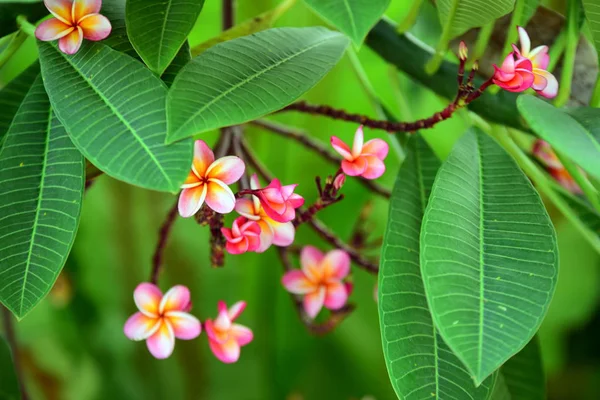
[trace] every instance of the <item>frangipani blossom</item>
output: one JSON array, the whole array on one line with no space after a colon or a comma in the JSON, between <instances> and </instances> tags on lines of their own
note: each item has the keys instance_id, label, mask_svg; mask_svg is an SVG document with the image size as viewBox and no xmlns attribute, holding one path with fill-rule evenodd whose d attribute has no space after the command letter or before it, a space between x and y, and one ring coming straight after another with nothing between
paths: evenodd
<instances>
[{"instance_id":1,"label":"frangipani blossom","mask_svg":"<svg viewBox=\"0 0 600 400\"><path fill-rule=\"evenodd\" d=\"M234 221L231 229L227 228L221 228L221 230L226 239L226 249L231 254L241 254L250 251L256 251L260 245L260 240L261 228L256 221L250 220L243 216L241 216Z\"/></svg>"},{"instance_id":2,"label":"frangipani blossom","mask_svg":"<svg viewBox=\"0 0 600 400\"><path fill-rule=\"evenodd\" d=\"M209 319L205 322L206 331L209 338L209 344L212 351L219 360L225 363L234 363L239 360L241 347L250 343L253 339L253 334L251 330L246 327L232 322L242 313L246 306L246 302L242 301L235 303L229 310L223 301L219 301L218 306L219 314L217 318L213 321Z\"/></svg>"},{"instance_id":3,"label":"frangipani blossom","mask_svg":"<svg viewBox=\"0 0 600 400\"><path fill-rule=\"evenodd\" d=\"M494 83L503 89L512 92L521 92L530 88L534 81L534 76L532 70L532 64L530 60L525 58L519 58L515 61L515 53L511 52L505 59L500 69L495 63L493 66L495 70L493 78Z\"/></svg>"},{"instance_id":4,"label":"frangipani blossom","mask_svg":"<svg viewBox=\"0 0 600 400\"><path fill-rule=\"evenodd\" d=\"M331 143L333 147L344 159L340 165L344 173L350 176L361 176L366 179L375 179L381 176L385 171L385 165L383 161L387 156L389 149L388 143L380 139L374 139L364 142L363 126L359 126L355 134L352 150L340 138L333 136L331 138Z\"/></svg>"},{"instance_id":5,"label":"frangipani blossom","mask_svg":"<svg viewBox=\"0 0 600 400\"><path fill-rule=\"evenodd\" d=\"M559 184L572 193L577 194L583 194L582 190L560 161L558 157L546 141L539 139L534 142L532 151L534 156L545 166L548 171Z\"/></svg>"},{"instance_id":6,"label":"frangipani blossom","mask_svg":"<svg viewBox=\"0 0 600 400\"><path fill-rule=\"evenodd\" d=\"M552 98L556 96L558 91L558 81L551 73L546 70L550 60L548 52L548 46L542 45L531 50L531 44L530 39L525 29L521 26L517 27L521 45L521 49L517 48L513 43L513 48L518 58L524 58L530 60L532 67L532 72L534 76L534 80L531 86L538 94L547 98Z\"/></svg>"},{"instance_id":7,"label":"frangipani blossom","mask_svg":"<svg viewBox=\"0 0 600 400\"><path fill-rule=\"evenodd\" d=\"M178 206L180 215L185 218L190 217L197 213L205 201L210 208L216 212L223 214L230 213L235 207L235 196L228 186L238 181L245 171L245 164L240 158L233 156L227 156L216 160L212 151L203 140L196 140L194 148L194 157L191 170L182 187Z\"/></svg>"},{"instance_id":8,"label":"frangipani blossom","mask_svg":"<svg viewBox=\"0 0 600 400\"><path fill-rule=\"evenodd\" d=\"M150 353L157 359L165 359L172 354L176 338L184 340L190 340L199 336L201 332L201 326L200 321L188 313L191 309L190 293L188 288L180 285L172 287L164 296L156 285L149 283L142 283L134 290L134 301L139 310L126 321L124 328L124 333L130 339L137 341L145 340Z\"/></svg>"},{"instance_id":9,"label":"frangipani blossom","mask_svg":"<svg viewBox=\"0 0 600 400\"><path fill-rule=\"evenodd\" d=\"M265 213L272 219L281 223L285 223L294 220L295 216L295 209L301 207L304 203L304 199L299 195L293 192L298 184L282 186L278 179L273 179L271 183L266 187L255 191L257 196Z\"/></svg>"},{"instance_id":10,"label":"frangipani blossom","mask_svg":"<svg viewBox=\"0 0 600 400\"><path fill-rule=\"evenodd\" d=\"M295 228L292 222L280 223L269 217L263 208L259 199L253 195L252 199L242 198L238 199L235 206L235 211L249 220L256 221L259 225L261 230L260 237L260 246L254 251L261 253L265 251L273 244L277 246L288 246L293 243L295 235ZM251 189L256 190L260 189L260 184L257 175L253 174L250 180L250 185Z\"/></svg>"},{"instance_id":11,"label":"frangipani blossom","mask_svg":"<svg viewBox=\"0 0 600 400\"><path fill-rule=\"evenodd\" d=\"M84 38L93 41L99 41L105 39L110 34L112 27L109 20L99 13L102 5L102 0L44 0L45 5L55 18L44 21L36 28L35 35L39 40L46 41L51 41L58 40L59 49L64 53L71 55L76 53L79 49Z\"/></svg>"},{"instance_id":12,"label":"frangipani blossom","mask_svg":"<svg viewBox=\"0 0 600 400\"><path fill-rule=\"evenodd\" d=\"M333 250L324 255L317 248L310 246L305 246L300 253L302 270L293 270L286 273L282 279L282 283L289 292L304 296L303 303L306 313L313 319L324 306L331 310L341 309L347 302L350 286L346 285L343 281L350 272L350 259L347 253L341 250Z\"/></svg>"}]
</instances>

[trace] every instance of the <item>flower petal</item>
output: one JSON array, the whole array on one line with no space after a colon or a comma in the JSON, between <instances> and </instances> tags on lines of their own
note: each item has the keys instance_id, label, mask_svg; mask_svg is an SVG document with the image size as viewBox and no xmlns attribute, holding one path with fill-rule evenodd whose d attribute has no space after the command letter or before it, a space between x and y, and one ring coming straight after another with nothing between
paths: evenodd
<instances>
[{"instance_id":1,"label":"flower petal","mask_svg":"<svg viewBox=\"0 0 600 400\"><path fill-rule=\"evenodd\" d=\"M305 311L310 318L315 318L322 308L323 307L326 294L326 288L323 286L316 291L308 294L304 296L303 303Z\"/></svg>"},{"instance_id":2,"label":"flower petal","mask_svg":"<svg viewBox=\"0 0 600 400\"><path fill-rule=\"evenodd\" d=\"M222 214L226 214L231 212L234 210L236 201L235 196L228 186L220 180L210 178L207 185L208 189L206 198L206 202L209 207L216 212Z\"/></svg>"},{"instance_id":3,"label":"flower petal","mask_svg":"<svg viewBox=\"0 0 600 400\"><path fill-rule=\"evenodd\" d=\"M361 176L366 179L375 179L380 177L385 171L385 165L383 161L377 157L368 155L366 156L362 156L366 161L367 166L365 170Z\"/></svg>"},{"instance_id":4,"label":"flower petal","mask_svg":"<svg viewBox=\"0 0 600 400\"><path fill-rule=\"evenodd\" d=\"M528 57L530 53L531 45L530 39L526 31L523 27L519 26L517 26L518 34L520 39L521 49L521 53L524 57Z\"/></svg>"},{"instance_id":5,"label":"flower petal","mask_svg":"<svg viewBox=\"0 0 600 400\"><path fill-rule=\"evenodd\" d=\"M326 294L324 302L325 307L331 310L337 310L343 307L346 303L348 298L348 294L347 289L345 283L339 282L328 284L327 287Z\"/></svg>"},{"instance_id":6,"label":"flower petal","mask_svg":"<svg viewBox=\"0 0 600 400\"><path fill-rule=\"evenodd\" d=\"M159 313L159 307L163 294L157 286L151 283L141 283L135 288L133 295L135 304L141 312L150 317L158 317Z\"/></svg>"},{"instance_id":7,"label":"flower petal","mask_svg":"<svg viewBox=\"0 0 600 400\"><path fill-rule=\"evenodd\" d=\"M35 34L36 38L42 41L51 41L59 39L71 33L75 29L71 26L66 24L60 20L56 18L51 18L39 24L35 30Z\"/></svg>"},{"instance_id":8,"label":"flower petal","mask_svg":"<svg viewBox=\"0 0 600 400\"><path fill-rule=\"evenodd\" d=\"M322 274L321 267L321 263L324 257L323 253L316 248L312 246L306 246L301 250L300 257L300 262L304 273L308 279L314 282L318 282L321 278Z\"/></svg>"},{"instance_id":9,"label":"flower petal","mask_svg":"<svg viewBox=\"0 0 600 400\"><path fill-rule=\"evenodd\" d=\"M73 2L72 0L44 0L44 3L47 9L57 18L63 22L70 25L72 24L72 17L71 19Z\"/></svg>"},{"instance_id":10,"label":"flower petal","mask_svg":"<svg viewBox=\"0 0 600 400\"><path fill-rule=\"evenodd\" d=\"M271 227L274 235L272 240L274 245L283 247L288 246L293 243L295 236L295 228L292 222L280 223L273 220L269 220L268 223Z\"/></svg>"},{"instance_id":11,"label":"flower petal","mask_svg":"<svg viewBox=\"0 0 600 400\"><path fill-rule=\"evenodd\" d=\"M124 326L124 333L129 339L137 341L144 340L151 336L159 329L161 322L160 318L155 318L149 317L141 312L135 312L126 322Z\"/></svg>"},{"instance_id":12,"label":"flower petal","mask_svg":"<svg viewBox=\"0 0 600 400\"><path fill-rule=\"evenodd\" d=\"M250 187L252 190L256 190L261 188L259 179L257 175L258 174L253 174L250 178Z\"/></svg>"},{"instance_id":13,"label":"flower petal","mask_svg":"<svg viewBox=\"0 0 600 400\"><path fill-rule=\"evenodd\" d=\"M273 229L270 222L268 224L265 220L261 220L257 222L261 228L260 241L260 246L255 250L257 253L261 253L265 251L273 244L274 236ZM273 221L270 218L269 221Z\"/></svg>"},{"instance_id":14,"label":"flower petal","mask_svg":"<svg viewBox=\"0 0 600 400\"><path fill-rule=\"evenodd\" d=\"M72 10L73 20L78 22L83 18L90 14L94 14L99 12L101 8L102 4L102 0L74 0Z\"/></svg>"},{"instance_id":15,"label":"flower petal","mask_svg":"<svg viewBox=\"0 0 600 400\"><path fill-rule=\"evenodd\" d=\"M255 210L253 201L249 199L245 198L241 198L236 200L235 211L241 215L251 220L255 220L256 221L260 219Z\"/></svg>"},{"instance_id":16,"label":"flower petal","mask_svg":"<svg viewBox=\"0 0 600 400\"><path fill-rule=\"evenodd\" d=\"M252 330L242 325L237 324L233 324L231 328L231 334L235 339L240 346L244 346L250 343L253 339L253 334Z\"/></svg>"},{"instance_id":17,"label":"flower petal","mask_svg":"<svg viewBox=\"0 0 600 400\"><path fill-rule=\"evenodd\" d=\"M167 321L163 320L158 330L153 335L148 338L146 343L149 351L156 359L167 359L172 353L174 348L175 340L173 329Z\"/></svg>"},{"instance_id":18,"label":"flower petal","mask_svg":"<svg viewBox=\"0 0 600 400\"><path fill-rule=\"evenodd\" d=\"M238 318L241 313L243 312L247 305L248 304L244 301L238 301L230 307L227 311L229 317L231 321L232 321Z\"/></svg>"},{"instance_id":19,"label":"flower petal","mask_svg":"<svg viewBox=\"0 0 600 400\"><path fill-rule=\"evenodd\" d=\"M81 28L77 26L77 28L67 35L59 39L59 49L64 53L68 55L72 55L76 53L80 49L83 39L83 33Z\"/></svg>"},{"instance_id":20,"label":"flower petal","mask_svg":"<svg viewBox=\"0 0 600 400\"><path fill-rule=\"evenodd\" d=\"M224 343L220 344L213 340L209 340L209 344L212 351L215 356L221 361L225 363L234 363L239 360L240 352L240 346L234 338L232 337Z\"/></svg>"},{"instance_id":21,"label":"flower petal","mask_svg":"<svg viewBox=\"0 0 600 400\"><path fill-rule=\"evenodd\" d=\"M237 182L243 174L245 170L245 164L241 159L235 156L226 156L214 161L209 167L206 172L206 177L218 179L228 185Z\"/></svg>"},{"instance_id":22,"label":"flower petal","mask_svg":"<svg viewBox=\"0 0 600 400\"><path fill-rule=\"evenodd\" d=\"M190 171L186 179L183 184L182 183L181 189L196 187L200 185L202 181L197 177L193 170L190 170Z\"/></svg>"},{"instance_id":23,"label":"flower petal","mask_svg":"<svg viewBox=\"0 0 600 400\"><path fill-rule=\"evenodd\" d=\"M333 148L345 159L350 161L353 160L352 154L350 149L347 144L342 141L342 140L335 136L332 136L330 140Z\"/></svg>"},{"instance_id":24,"label":"flower petal","mask_svg":"<svg viewBox=\"0 0 600 400\"><path fill-rule=\"evenodd\" d=\"M547 85L541 90L536 91L544 97L549 98L553 98L557 95L558 89L558 82L554 75L547 71L540 69L535 68L533 71L536 76L541 76L546 79Z\"/></svg>"},{"instance_id":25,"label":"flower petal","mask_svg":"<svg viewBox=\"0 0 600 400\"><path fill-rule=\"evenodd\" d=\"M329 251L324 257L321 263L323 269L323 273L325 278L333 278L337 280L343 279L349 274L350 270L350 258L348 254L343 250L335 249L336 250Z\"/></svg>"},{"instance_id":26,"label":"flower petal","mask_svg":"<svg viewBox=\"0 0 600 400\"><path fill-rule=\"evenodd\" d=\"M389 151L389 146L384 140L380 139L373 139L368 141L364 144L362 154L365 155L374 155L381 160L385 159Z\"/></svg>"},{"instance_id":27,"label":"flower petal","mask_svg":"<svg viewBox=\"0 0 600 400\"><path fill-rule=\"evenodd\" d=\"M180 285L176 285L167 291L160 302L159 311L161 314L170 311L183 311L188 310L191 300L190 291L186 286Z\"/></svg>"},{"instance_id":28,"label":"flower petal","mask_svg":"<svg viewBox=\"0 0 600 400\"><path fill-rule=\"evenodd\" d=\"M301 295L308 294L313 292L318 288L314 283L307 279L305 274L300 270L292 270L287 272L286 272L282 278L282 284L288 292Z\"/></svg>"},{"instance_id":29,"label":"flower petal","mask_svg":"<svg viewBox=\"0 0 600 400\"><path fill-rule=\"evenodd\" d=\"M203 185L184 189L181 191L179 199L178 206L179 213L182 217L187 218L192 216L198 212L202 206L206 198L208 190L208 185L204 184Z\"/></svg>"},{"instance_id":30,"label":"flower petal","mask_svg":"<svg viewBox=\"0 0 600 400\"><path fill-rule=\"evenodd\" d=\"M190 340L199 336L201 332L201 323L197 318L185 312L177 311L170 311L166 313L166 315L173 329L174 335L176 338L184 340Z\"/></svg>"},{"instance_id":31,"label":"flower petal","mask_svg":"<svg viewBox=\"0 0 600 400\"><path fill-rule=\"evenodd\" d=\"M99 41L105 39L110 35L112 28L110 21L104 16L99 14L91 14L86 16L79 21L78 25L82 30L85 38L89 40L95 41Z\"/></svg>"},{"instance_id":32,"label":"flower petal","mask_svg":"<svg viewBox=\"0 0 600 400\"><path fill-rule=\"evenodd\" d=\"M544 70L548 67L550 59L548 52L548 46L543 45L539 46L532 50L529 57L532 62L532 67L535 68L544 69Z\"/></svg>"},{"instance_id":33,"label":"flower petal","mask_svg":"<svg viewBox=\"0 0 600 400\"><path fill-rule=\"evenodd\" d=\"M261 245L260 238L259 236L249 236L246 238L248 242L248 251L251 252L256 252L258 248L259 249Z\"/></svg>"},{"instance_id":34,"label":"flower petal","mask_svg":"<svg viewBox=\"0 0 600 400\"><path fill-rule=\"evenodd\" d=\"M362 153L364 140L364 136L363 129L362 125L360 125L355 133L352 150L352 154L353 158L357 157Z\"/></svg>"},{"instance_id":35,"label":"flower petal","mask_svg":"<svg viewBox=\"0 0 600 400\"><path fill-rule=\"evenodd\" d=\"M242 254L248 251L249 249L249 242L247 238L245 237L240 237L238 242L227 241L225 246L228 253L235 255Z\"/></svg>"},{"instance_id":36,"label":"flower petal","mask_svg":"<svg viewBox=\"0 0 600 400\"><path fill-rule=\"evenodd\" d=\"M192 167L197 176L201 177L205 177L206 172L209 167L214 161L214 153L203 140L196 140L194 146L194 157Z\"/></svg>"},{"instance_id":37,"label":"flower petal","mask_svg":"<svg viewBox=\"0 0 600 400\"><path fill-rule=\"evenodd\" d=\"M355 160L351 162L346 160L342 160L341 166L344 173L350 176L358 176L362 174L366 170L367 166L366 161L364 157L360 157Z\"/></svg>"}]
</instances>

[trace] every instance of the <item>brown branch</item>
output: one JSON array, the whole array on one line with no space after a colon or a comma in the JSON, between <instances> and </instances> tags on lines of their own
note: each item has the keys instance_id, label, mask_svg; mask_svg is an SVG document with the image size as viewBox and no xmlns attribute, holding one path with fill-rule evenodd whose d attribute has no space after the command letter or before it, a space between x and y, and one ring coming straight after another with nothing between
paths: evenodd
<instances>
[{"instance_id":1,"label":"brown branch","mask_svg":"<svg viewBox=\"0 0 600 400\"><path fill-rule=\"evenodd\" d=\"M338 310L332 310L328 319L321 323L317 323L305 312L301 296L290 293L292 299L296 310L302 322L311 334L317 335L321 336L331 332L347 317L354 311L355 306L351 304L347 304L342 308ZM289 256L289 250L286 248L278 248L278 251L283 268L285 272L293 270Z\"/></svg>"},{"instance_id":2,"label":"brown branch","mask_svg":"<svg viewBox=\"0 0 600 400\"><path fill-rule=\"evenodd\" d=\"M272 174L268 170L258 159L248 145L246 141L242 137L240 140L240 147L244 155L244 160L255 170L257 174L267 182L272 182L273 178Z\"/></svg>"},{"instance_id":3,"label":"brown branch","mask_svg":"<svg viewBox=\"0 0 600 400\"><path fill-rule=\"evenodd\" d=\"M164 250L165 250L169 235L171 231L178 212L178 201L177 199L169 211L166 218L161 226L159 233L159 239L152 259L153 265L150 282L157 284L159 274L162 266Z\"/></svg>"},{"instance_id":4,"label":"brown branch","mask_svg":"<svg viewBox=\"0 0 600 400\"><path fill-rule=\"evenodd\" d=\"M15 370L22 400L28 400L29 398L25 385L24 373L20 359L18 345L13 325L13 317L10 311L6 307L0 306L2 309L4 330L6 340L11 350Z\"/></svg>"},{"instance_id":5,"label":"brown branch","mask_svg":"<svg viewBox=\"0 0 600 400\"><path fill-rule=\"evenodd\" d=\"M319 154L328 161L337 166L341 164L342 159L332 152L320 142L311 138L309 135L297 129L289 127L269 121L263 120L256 120L251 122L251 124L280 135L280 136L295 140L302 144L307 148L314 151ZM386 198L391 198L391 192L384 187L370 180L358 178L359 183L361 184L371 191Z\"/></svg>"},{"instance_id":6,"label":"brown branch","mask_svg":"<svg viewBox=\"0 0 600 400\"><path fill-rule=\"evenodd\" d=\"M225 31L233 27L234 23L235 15L235 9L234 4L235 0L222 0L222 30Z\"/></svg>"}]
</instances>

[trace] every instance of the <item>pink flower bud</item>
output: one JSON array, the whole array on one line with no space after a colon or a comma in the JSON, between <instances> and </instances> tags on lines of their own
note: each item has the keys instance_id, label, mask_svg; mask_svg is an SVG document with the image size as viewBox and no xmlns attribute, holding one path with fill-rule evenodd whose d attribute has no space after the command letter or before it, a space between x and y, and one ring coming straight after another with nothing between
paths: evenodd
<instances>
[{"instance_id":1,"label":"pink flower bud","mask_svg":"<svg viewBox=\"0 0 600 400\"><path fill-rule=\"evenodd\" d=\"M261 204L263 209L268 216L275 221L283 223L292 221L295 217L295 209L301 207L304 203L304 199L299 195L293 192L297 184L282 186L278 179L275 179L265 188L257 190L256 194Z\"/></svg>"},{"instance_id":2,"label":"pink flower bud","mask_svg":"<svg viewBox=\"0 0 600 400\"><path fill-rule=\"evenodd\" d=\"M344 184L346 180L346 175L342 173L341 173L334 178L333 185L336 191L339 191L342 187Z\"/></svg>"},{"instance_id":3,"label":"pink flower bud","mask_svg":"<svg viewBox=\"0 0 600 400\"><path fill-rule=\"evenodd\" d=\"M468 57L468 49L466 43L463 41L461 41L459 45L459 50L458 54L461 61L466 61Z\"/></svg>"},{"instance_id":4,"label":"pink flower bud","mask_svg":"<svg viewBox=\"0 0 600 400\"><path fill-rule=\"evenodd\" d=\"M241 254L250 251L256 251L260 246L260 241L261 229L259 225L256 221L248 220L246 217L240 216L233 223L231 229L227 228L221 228L221 230L226 239L226 249L231 254Z\"/></svg>"}]
</instances>

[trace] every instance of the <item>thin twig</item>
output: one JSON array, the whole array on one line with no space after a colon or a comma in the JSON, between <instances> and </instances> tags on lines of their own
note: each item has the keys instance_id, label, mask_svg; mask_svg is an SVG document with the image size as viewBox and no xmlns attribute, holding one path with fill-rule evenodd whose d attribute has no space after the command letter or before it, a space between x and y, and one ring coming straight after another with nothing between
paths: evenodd
<instances>
[{"instance_id":1,"label":"thin twig","mask_svg":"<svg viewBox=\"0 0 600 400\"><path fill-rule=\"evenodd\" d=\"M5 332L6 340L12 352L14 366L20 390L22 400L28 400L29 398L25 385L24 373L19 355L18 345L13 325L13 318L10 312L6 307L0 306L2 309L4 330Z\"/></svg>"},{"instance_id":2,"label":"thin twig","mask_svg":"<svg viewBox=\"0 0 600 400\"><path fill-rule=\"evenodd\" d=\"M178 202L177 199L171 208L159 231L159 238L152 261L153 261L153 266L150 281L155 284L157 284L159 274L162 266L164 250L165 250L169 235L171 231L178 212Z\"/></svg>"},{"instance_id":3,"label":"thin twig","mask_svg":"<svg viewBox=\"0 0 600 400\"><path fill-rule=\"evenodd\" d=\"M239 143L244 155L244 159L255 171L261 178L267 182L272 182L273 178L272 174L268 170L260 161L253 152L248 145L242 136Z\"/></svg>"},{"instance_id":4,"label":"thin twig","mask_svg":"<svg viewBox=\"0 0 600 400\"><path fill-rule=\"evenodd\" d=\"M235 13L234 0L222 0L222 30L225 31L229 29L234 26Z\"/></svg>"}]
</instances>

